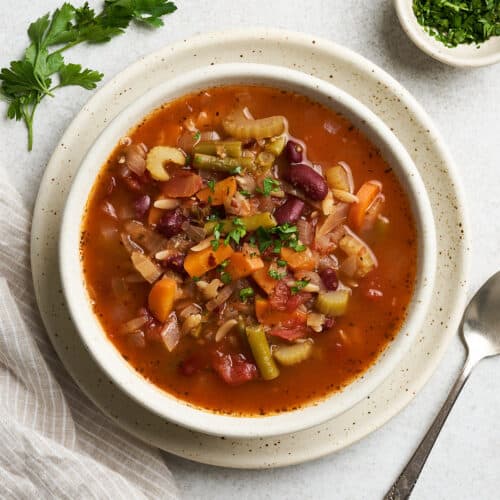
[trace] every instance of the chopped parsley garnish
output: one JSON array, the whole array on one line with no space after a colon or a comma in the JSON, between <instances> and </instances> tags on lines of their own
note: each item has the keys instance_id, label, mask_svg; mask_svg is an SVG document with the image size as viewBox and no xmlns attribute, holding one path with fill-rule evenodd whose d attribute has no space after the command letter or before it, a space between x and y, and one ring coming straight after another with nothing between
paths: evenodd
<instances>
[{"instance_id":1,"label":"chopped parsley garnish","mask_svg":"<svg viewBox=\"0 0 500 500\"><path fill-rule=\"evenodd\" d=\"M213 193L215 192L215 187L216 181L214 180L208 180L207 183L207 185L210 191Z\"/></svg>"},{"instance_id":2,"label":"chopped parsley garnish","mask_svg":"<svg viewBox=\"0 0 500 500\"><path fill-rule=\"evenodd\" d=\"M286 273L281 273L277 271L274 269L270 268L268 271L269 276L274 279L276 280L280 280L286 276Z\"/></svg>"},{"instance_id":3,"label":"chopped parsley garnish","mask_svg":"<svg viewBox=\"0 0 500 500\"><path fill-rule=\"evenodd\" d=\"M242 196L249 197L251 196L251 193L249 191L245 190L241 190L239 191Z\"/></svg>"},{"instance_id":4,"label":"chopped parsley garnish","mask_svg":"<svg viewBox=\"0 0 500 500\"><path fill-rule=\"evenodd\" d=\"M200 131L196 131L198 132L194 133L193 138L194 141L199 141L201 137L201 135Z\"/></svg>"},{"instance_id":5,"label":"chopped parsley garnish","mask_svg":"<svg viewBox=\"0 0 500 500\"><path fill-rule=\"evenodd\" d=\"M221 281L226 285L228 285L232 280L232 279L231 275L227 272L223 271L221 274Z\"/></svg>"},{"instance_id":6,"label":"chopped parsley garnish","mask_svg":"<svg viewBox=\"0 0 500 500\"><path fill-rule=\"evenodd\" d=\"M268 196L272 193L271 192L279 188L280 187L280 183L276 179L270 178L268 177L263 180L263 188L256 188L256 192L257 192L264 195L264 196Z\"/></svg>"},{"instance_id":7,"label":"chopped parsley garnish","mask_svg":"<svg viewBox=\"0 0 500 500\"><path fill-rule=\"evenodd\" d=\"M218 250L220 243L220 241L221 231L223 227L223 223L217 223L215 227L213 233L213 237L215 238L210 241L212 248L214 251Z\"/></svg>"},{"instance_id":8,"label":"chopped parsley garnish","mask_svg":"<svg viewBox=\"0 0 500 500\"><path fill-rule=\"evenodd\" d=\"M200 281L201 278L199 277L194 276L192 279L195 283L196 282Z\"/></svg>"},{"instance_id":9,"label":"chopped parsley garnish","mask_svg":"<svg viewBox=\"0 0 500 500\"><path fill-rule=\"evenodd\" d=\"M297 226L287 223L273 227L270 229L265 229L261 227L258 228L255 234L260 252L263 252L272 246L273 253L280 253L282 247L289 247L298 252L304 251L307 247L299 242L297 234Z\"/></svg>"},{"instance_id":10,"label":"chopped parsley garnish","mask_svg":"<svg viewBox=\"0 0 500 500\"><path fill-rule=\"evenodd\" d=\"M278 259L277 262L278 266L282 267L286 267L287 265L286 261L282 260L283 259Z\"/></svg>"},{"instance_id":11,"label":"chopped parsley garnish","mask_svg":"<svg viewBox=\"0 0 500 500\"><path fill-rule=\"evenodd\" d=\"M231 262L227 259L225 260L219 264L219 268L221 269L225 269L229 264Z\"/></svg>"},{"instance_id":12,"label":"chopped parsley garnish","mask_svg":"<svg viewBox=\"0 0 500 500\"><path fill-rule=\"evenodd\" d=\"M231 170L230 169L230 174L237 175L241 174L242 170L242 167L240 166L236 166L236 167Z\"/></svg>"},{"instance_id":13,"label":"chopped parsley garnish","mask_svg":"<svg viewBox=\"0 0 500 500\"><path fill-rule=\"evenodd\" d=\"M94 89L104 74L90 69L82 69L81 65L64 62L63 52L80 43L87 42L94 44L106 42L123 33L132 21L142 22L152 27L163 26L162 16L173 12L177 9L173 2L165 0L105 0L102 11L98 14L85 3L81 8L65 3L51 14L44 15L31 24L28 29L30 43L21 60L11 62L9 68L3 68L0 73L0 98L8 103L7 118L24 121L28 131L28 150L31 151L33 142L33 124L35 112L41 101L47 96L53 97L56 90L65 86L79 86L89 90ZM56 50L48 51L57 46ZM55 76L57 81L52 81Z\"/></svg>"},{"instance_id":14,"label":"chopped parsley garnish","mask_svg":"<svg viewBox=\"0 0 500 500\"><path fill-rule=\"evenodd\" d=\"M218 214L214 213L212 213L206 217L206 220L209 221L215 221L219 220L219 218Z\"/></svg>"},{"instance_id":15,"label":"chopped parsley garnish","mask_svg":"<svg viewBox=\"0 0 500 500\"><path fill-rule=\"evenodd\" d=\"M252 288L248 287L249 288L244 288L240 290L239 295L241 301L246 302L247 299L253 296L254 296L254 291Z\"/></svg>"},{"instance_id":16,"label":"chopped parsley garnish","mask_svg":"<svg viewBox=\"0 0 500 500\"><path fill-rule=\"evenodd\" d=\"M294 285L290 288L291 292L292 295L296 295L298 293L309 284L309 280L303 279L305 280L300 280L296 281Z\"/></svg>"},{"instance_id":17,"label":"chopped parsley garnish","mask_svg":"<svg viewBox=\"0 0 500 500\"><path fill-rule=\"evenodd\" d=\"M418 22L422 25L429 34L448 47L455 47L460 44L479 44L491 37L500 35L500 0L413 0L413 10Z\"/></svg>"},{"instance_id":18,"label":"chopped parsley garnish","mask_svg":"<svg viewBox=\"0 0 500 500\"><path fill-rule=\"evenodd\" d=\"M231 220L234 228L230 230L227 234L224 242L227 246L232 240L238 245L241 239L246 235L246 229L241 219L239 218L235 218Z\"/></svg>"}]
</instances>

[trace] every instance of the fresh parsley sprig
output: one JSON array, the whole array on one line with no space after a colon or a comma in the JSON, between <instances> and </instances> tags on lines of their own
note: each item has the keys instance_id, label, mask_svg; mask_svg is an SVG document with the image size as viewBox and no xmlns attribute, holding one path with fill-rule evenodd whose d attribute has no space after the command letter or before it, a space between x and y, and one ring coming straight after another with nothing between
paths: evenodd
<instances>
[{"instance_id":1,"label":"fresh parsley sprig","mask_svg":"<svg viewBox=\"0 0 500 500\"><path fill-rule=\"evenodd\" d=\"M8 103L7 115L8 119L23 120L28 130L28 150L32 151L33 141L33 125L35 112L42 99L47 96L54 97L54 92L59 88L72 85L80 86L88 90L94 89L104 75L92 69L82 69L81 64L65 63L62 53L72 47L83 42L98 43L107 42L112 38L123 33L133 20L155 27L163 25L161 17L176 10L175 4L167 0L105 0L102 11L97 15L86 2L81 8L65 3L51 14L44 15L31 24L28 29L30 43L21 60L11 62L9 68L3 68L0 72L0 97ZM52 80L56 77L56 83Z\"/></svg>"}]
</instances>

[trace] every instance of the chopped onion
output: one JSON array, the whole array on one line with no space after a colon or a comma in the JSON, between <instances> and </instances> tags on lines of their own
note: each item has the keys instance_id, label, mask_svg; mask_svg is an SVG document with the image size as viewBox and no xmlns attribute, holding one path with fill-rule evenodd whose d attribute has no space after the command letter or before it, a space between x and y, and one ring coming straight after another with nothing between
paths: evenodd
<instances>
[{"instance_id":1,"label":"chopped onion","mask_svg":"<svg viewBox=\"0 0 500 500\"><path fill-rule=\"evenodd\" d=\"M202 227L194 226L187 221L182 224L182 228L189 239L196 242L200 242L204 239L206 235L206 231Z\"/></svg>"},{"instance_id":2,"label":"chopped onion","mask_svg":"<svg viewBox=\"0 0 500 500\"><path fill-rule=\"evenodd\" d=\"M312 244L313 238L313 228L312 224L308 221L303 219L299 219L296 224L298 232L299 239L303 244L308 245Z\"/></svg>"},{"instance_id":3,"label":"chopped onion","mask_svg":"<svg viewBox=\"0 0 500 500\"><path fill-rule=\"evenodd\" d=\"M349 207L350 206L344 203L340 203L334 206L334 211L329 215L325 219L323 223L317 226L315 238L318 238L325 235L329 233L333 230L338 226L344 222L347 217Z\"/></svg>"},{"instance_id":4,"label":"chopped onion","mask_svg":"<svg viewBox=\"0 0 500 500\"><path fill-rule=\"evenodd\" d=\"M175 312L171 312L166 321L160 332L160 335L165 346L169 352L173 351L179 342L180 338L180 332L176 314Z\"/></svg>"},{"instance_id":5,"label":"chopped onion","mask_svg":"<svg viewBox=\"0 0 500 500\"><path fill-rule=\"evenodd\" d=\"M134 252L138 252L143 253L143 249L133 241L127 233L121 233L120 237L123 244L128 253L131 254Z\"/></svg>"},{"instance_id":6,"label":"chopped onion","mask_svg":"<svg viewBox=\"0 0 500 500\"><path fill-rule=\"evenodd\" d=\"M211 131L207 131L201 132L200 139L202 141L216 141L221 139L220 135L215 131L213 130Z\"/></svg>"},{"instance_id":7,"label":"chopped onion","mask_svg":"<svg viewBox=\"0 0 500 500\"><path fill-rule=\"evenodd\" d=\"M221 280L214 278L209 284L207 281L201 280L196 283L197 287L202 291L203 297L207 300L213 299L217 296L218 290L223 284Z\"/></svg>"},{"instance_id":8,"label":"chopped onion","mask_svg":"<svg viewBox=\"0 0 500 500\"><path fill-rule=\"evenodd\" d=\"M134 347L139 348L144 348L146 345L145 335L143 331L139 330L128 335L127 338L128 343Z\"/></svg>"},{"instance_id":9,"label":"chopped onion","mask_svg":"<svg viewBox=\"0 0 500 500\"><path fill-rule=\"evenodd\" d=\"M154 283L162 275L162 271L150 258L139 252L133 252L131 255L131 259L133 264L135 268L141 275L144 279L150 283Z\"/></svg>"},{"instance_id":10,"label":"chopped onion","mask_svg":"<svg viewBox=\"0 0 500 500\"><path fill-rule=\"evenodd\" d=\"M121 328L121 333L126 334L132 333L138 330L147 323L148 319L146 316L141 316L132 319L123 324Z\"/></svg>"},{"instance_id":11,"label":"chopped onion","mask_svg":"<svg viewBox=\"0 0 500 500\"><path fill-rule=\"evenodd\" d=\"M232 294L234 290L234 285L227 285L221 290L215 298L206 303L206 307L208 311L212 311L229 299Z\"/></svg>"},{"instance_id":12,"label":"chopped onion","mask_svg":"<svg viewBox=\"0 0 500 500\"><path fill-rule=\"evenodd\" d=\"M191 303L191 304L186 307L185 307L180 311L179 316L182 319L184 319L190 315L197 314L198 314L202 311L202 307L195 303Z\"/></svg>"},{"instance_id":13,"label":"chopped onion","mask_svg":"<svg viewBox=\"0 0 500 500\"><path fill-rule=\"evenodd\" d=\"M154 231L146 227L138 221L133 220L125 223L125 229L134 242L138 244L148 252L154 254L165 247L167 240Z\"/></svg>"},{"instance_id":14,"label":"chopped onion","mask_svg":"<svg viewBox=\"0 0 500 500\"><path fill-rule=\"evenodd\" d=\"M229 320L224 323L224 324L220 326L215 335L215 341L218 342L222 340L232 328L238 324L238 321L235 319L229 319Z\"/></svg>"},{"instance_id":15,"label":"chopped onion","mask_svg":"<svg viewBox=\"0 0 500 500\"><path fill-rule=\"evenodd\" d=\"M115 209L113 205L108 201L104 201L102 205L102 211L107 215L113 218L113 219L117 219L118 217Z\"/></svg>"},{"instance_id":16,"label":"chopped onion","mask_svg":"<svg viewBox=\"0 0 500 500\"><path fill-rule=\"evenodd\" d=\"M194 131L186 131L178 138L177 142L177 146L184 151L189 154L191 154L193 148L199 141L200 143L201 137Z\"/></svg>"},{"instance_id":17,"label":"chopped onion","mask_svg":"<svg viewBox=\"0 0 500 500\"><path fill-rule=\"evenodd\" d=\"M125 154L126 164L128 168L138 176L142 176L146 168L146 162L145 158L147 149L145 145L141 143L142 144L132 144L126 147L124 152Z\"/></svg>"}]
</instances>

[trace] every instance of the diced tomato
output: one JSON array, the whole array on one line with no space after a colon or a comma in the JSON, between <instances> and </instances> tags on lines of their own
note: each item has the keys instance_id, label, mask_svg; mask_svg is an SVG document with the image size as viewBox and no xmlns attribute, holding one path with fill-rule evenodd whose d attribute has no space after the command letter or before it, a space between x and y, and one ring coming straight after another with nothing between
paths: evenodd
<instances>
[{"instance_id":1,"label":"diced tomato","mask_svg":"<svg viewBox=\"0 0 500 500\"><path fill-rule=\"evenodd\" d=\"M248 361L243 354L229 354L216 351L212 359L212 366L215 372L228 384L234 386L240 385L256 378L257 378L258 374L257 368L255 364Z\"/></svg>"},{"instance_id":2,"label":"diced tomato","mask_svg":"<svg viewBox=\"0 0 500 500\"><path fill-rule=\"evenodd\" d=\"M272 309L282 311L289 310L287 304L291 297L291 293L289 288L284 281L278 281L273 291L269 297L269 303ZM291 309L292 311L296 309L298 305Z\"/></svg>"},{"instance_id":3,"label":"diced tomato","mask_svg":"<svg viewBox=\"0 0 500 500\"><path fill-rule=\"evenodd\" d=\"M162 191L165 196L173 198L190 197L199 191L202 187L202 180L200 176L188 171L179 171L170 179L162 184Z\"/></svg>"},{"instance_id":4,"label":"diced tomato","mask_svg":"<svg viewBox=\"0 0 500 500\"><path fill-rule=\"evenodd\" d=\"M281 326L276 326L270 331L270 335L284 339L289 341L293 341L300 338L304 337L307 333L305 328L301 327L289 328Z\"/></svg>"}]
</instances>

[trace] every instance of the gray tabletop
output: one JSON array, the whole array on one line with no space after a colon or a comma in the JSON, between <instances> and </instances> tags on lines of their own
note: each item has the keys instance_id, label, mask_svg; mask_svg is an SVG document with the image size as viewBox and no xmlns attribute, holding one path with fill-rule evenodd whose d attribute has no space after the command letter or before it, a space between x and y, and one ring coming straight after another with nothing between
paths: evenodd
<instances>
[{"instance_id":1,"label":"gray tabletop","mask_svg":"<svg viewBox=\"0 0 500 500\"><path fill-rule=\"evenodd\" d=\"M137 27L105 46L79 46L68 53L68 59L104 72L106 81L141 56L169 43L203 32L246 26L267 26L302 31L329 38L354 50L375 62L397 79L417 98L439 127L457 163L465 189L472 232L473 254L470 294L500 266L500 65L476 70L459 70L435 62L415 48L402 32L390 0L322 0L226 1L177 0L179 10L166 20L166 27L153 32ZM456 337L430 381L407 408L378 431L348 449L314 462L282 469L265 471L238 471L201 465L171 456L167 460L185 498L296 499L314 498L365 499L380 498L398 475L439 408L464 358L464 350ZM498 499L498 482L500 466L500 396L500 359L485 360L473 375L451 415L414 492L414 499ZM7 168L11 179L29 204L33 206L40 178L51 153L63 132L91 94L79 88L67 88L60 92L55 100L45 99L38 112L33 153L27 154L25 130L22 125L0 119L0 158ZM11 59L19 57L26 44L26 28L35 18L59 6L63 0L16 0L14 12L0 20L0 67L6 66ZM90 1L91 6L99 6L102 1ZM1 114L6 106L0 104Z\"/></svg>"}]
</instances>

